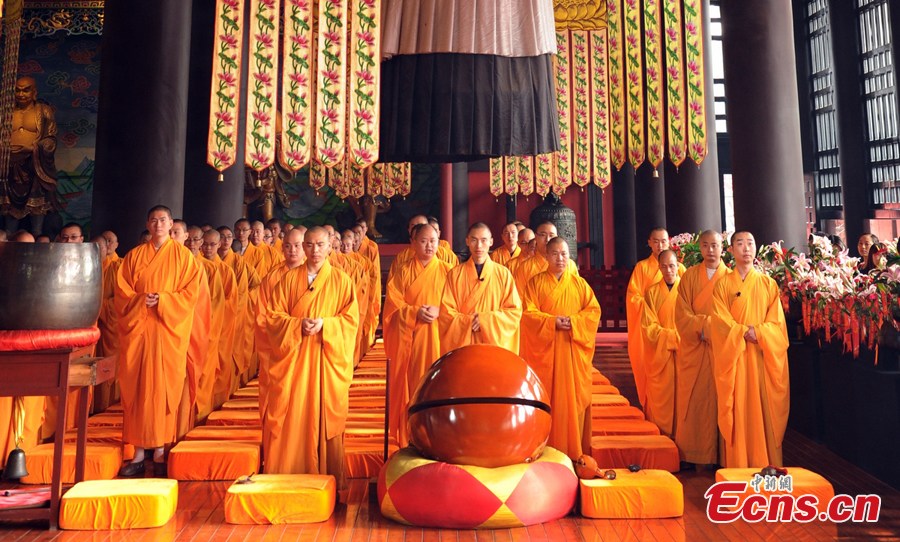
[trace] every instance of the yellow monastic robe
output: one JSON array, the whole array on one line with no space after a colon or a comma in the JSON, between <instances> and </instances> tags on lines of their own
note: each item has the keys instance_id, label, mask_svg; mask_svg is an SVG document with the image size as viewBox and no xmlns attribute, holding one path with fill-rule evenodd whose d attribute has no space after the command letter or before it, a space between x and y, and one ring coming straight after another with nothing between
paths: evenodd
<instances>
[{"instance_id":1,"label":"yellow monastic robe","mask_svg":"<svg viewBox=\"0 0 900 542\"><path fill-rule=\"evenodd\" d=\"M385 349L390 360L390 412L389 431L401 447L408 446L407 411L409 401L426 371L440 355L440 342L438 322L426 323L417 320L417 313L423 305L439 306L451 265L434 257L424 268L418 259L414 258L401 268L387 285L383 322Z\"/></svg>"},{"instance_id":2,"label":"yellow monastic robe","mask_svg":"<svg viewBox=\"0 0 900 542\"><path fill-rule=\"evenodd\" d=\"M506 266L511 259L518 257L521 253L521 247L517 245L515 250L511 253L505 245L501 245L500 247L491 252L490 257L495 263Z\"/></svg>"},{"instance_id":3,"label":"yellow monastic robe","mask_svg":"<svg viewBox=\"0 0 900 542\"><path fill-rule=\"evenodd\" d=\"M366 339L366 325L369 320L368 310L371 303L369 290L371 286L370 261L360 254L355 252L345 254L346 258L354 263L353 268L353 274L348 273L354 283L356 294L359 313L359 320L361 324L358 329L356 343L354 353L354 367L358 364L369 349L369 344Z\"/></svg>"},{"instance_id":4,"label":"yellow monastic robe","mask_svg":"<svg viewBox=\"0 0 900 542\"><path fill-rule=\"evenodd\" d=\"M238 286L238 293L237 308L234 314L234 344L232 352L237 370L237 377L232 382L232 393L236 390L240 383L241 378L248 378L252 359L254 354L253 328L252 324L254 320L251 316L251 302L255 311L256 291L260 283L260 277L255 268L244 260L242 256L230 250L223 261L232 267Z\"/></svg>"},{"instance_id":5,"label":"yellow monastic robe","mask_svg":"<svg viewBox=\"0 0 900 542\"><path fill-rule=\"evenodd\" d=\"M289 270L286 264L282 262L274 267L262 281L258 289L257 309L255 322L256 346L259 363L259 409L261 420L266 409L266 393L268 382L268 374L267 369L272 354L268 336L267 319L272 292L278 283Z\"/></svg>"},{"instance_id":6,"label":"yellow monastic robe","mask_svg":"<svg viewBox=\"0 0 900 542\"><path fill-rule=\"evenodd\" d=\"M114 307L114 297L116 278L122 259L108 257L103 261L102 290L102 298L98 324L101 334L100 339L96 346L95 355L99 357L115 356L118 352L119 334L117 316ZM115 380L105 382L94 388L94 412L102 412L118 399L117 384Z\"/></svg>"},{"instance_id":7,"label":"yellow monastic robe","mask_svg":"<svg viewBox=\"0 0 900 542\"><path fill-rule=\"evenodd\" d=\"M537 254L521 261L515 268L515 270L511 270L520 296L524 294L527 285L531 278L548 269L549 263L544 256ZM577 266L573 260L569 259L567 265L567 271L573 273L577 276L578 274Z\"/></svg>"},{"instance_id":8,"label":"yellow monastic robe","mask_svg":"<svg viewBox=\"0 0 900 542\"><path fill-rule=\"evenodd\" d=\"M773 279L752 268L743 281L737 271L732 271L719 280L714 289L713 300L714 305L711 333L713 352L713 366L718 398L718 425L724 441L723 458L721 462L723 467L762 467L768 465L782 466L782 443L789 413L789 376L787 360L788 337L778 287ZM752 324L759 344L746 341L744 336Z\"/></svg>"},{"instance_id":9,"label":"yellow monastic robe","mask_svg":"<svg viewBox=\"0 0 900 542\"><path fill-rule=\"evenodd\" d=\"M441 354L468 344L491 344L503 347L517 354L519 349L519 327L522 311L522 305L510 271L487 258L479 278L472 258L450 270L442 296L439 319ZM480 329L477 333L472 331L473 314L478 314Z\"/></svg>"},{"instance_id":10,"label":"yellow monastic robe","mask_svg":"<svg viewBox=\"0 0 900 542\"><path fill-rule=\"evenodd\" d=\"M591 371L597 330L602 311L591 288L584 279L567 269L558 280L551 272L543 272L530 279L524 294L524 312L522 318L523 357L538 375L550 395L552 420L548 444L575 459L584 453L590 453L592 380ZM556 316L569 316L572 324L572 330L556 330Z\"/></svg>"},{"instance_id":11,"label":"yellow monastic robe","mask_svg":"<svg viewBox=\"0 0 900 542\"><path fill-rule=\"evenodd\" d=\"M458 258L446 240L440 239L438 242L438 247L434 257L449 264L453 267L457 266L459 262Z\"/></svg>"},{"instance_id":12,"label":"yellow monastic robe","mask_svg":"<svg viewBox=\"0 0 900 542\"><path fill-rule=\"evenodd\" d=\"M349 277L326 261L310 285L308 281L308 270L305 264L286 273L272 292L267 322L272 355L268 368L267 406L263 421L263 448L266 454L265 469L267 473L326 473L342 475L343 458L328 457L326 444L330 440L342 438L349 406L349 388L353 373L352 359L358 312L353 286ZM321 332L312 336L302 336L301 318L324 318Z\"/></svg>"},{"instance_id":13,"label":"yellow monastic robe","mask_svg":"<svg viewBox=\"0 0 900 542\"><path fill-rule=\"evenodd\" d=\"M645 304L642 314L641 323L645 340L643 365L646 372L646 401L644 408L645 416L659 427L662 434L670 437L674 434L675 398L676 375L675 370L679 340L674 314L678 296L678 279L670 290L664 281L658 282L645 291Z\"/></svg>"},{"instance_id":14,"label":"yellow monastic robe","mask_svg":"<svg viewBox=\"0 0 900 542\"><path fill-rule=\"evenodd\" d=\"M657 260L652 254L647 258L636 263L626 290L626 311L628 342L628 353L633 372L638 398L641 405L646 405L646 371L643 365L644 356L643 351L644 344L641 323L641 315L644 305L644 295L647 289L661 279ZM685 270L684 266L679 263L679 276L683 274Z\"/></svg>"},{"instance_id":15,"label":"yellow monastic robe","mask_svg":"<svg viewBox=\"0 0 900 542\"><path fill-rule=\"evenodd\" d=\"M222 332L225 325L225 321L231 317L229 310L229 303L223 280L223 271L228 270L222 266L221 261L217 262L201 257L197 259L204 266L210 298L210 309L206 356L201 369L197 377L197 384L196 403L198 420L204 419L214 410L214 389L220 362L219 351L221 347ZM234 288L233 278L228 288ZM231 295L236 295L232 290Z\"/></svg>"},{"instance_id":16,"label":"yellow monastic robe","mask_svg":"<svg viewBox=\"0 0 900 542\"><path fill-rule=\"evenodd\" d=\"M281 260L283 261L283 239L279 238L276 238L273 243L273 247L272 247L276 253L281 254L282 254L282 256Z\"/></svg>"},{"instance_id":17,"label":"yellow monastic robe","mask_svg":"<svg viewBox=\"0 0 900 542\"><path fill-rule=\"evenodd\" d=\"M200 268L202 277L194 307L194 312L187 355L187 361L185 379L177 416L177 438L181 439L193 428L198 417L197 402L197 396L201 375L209 358L209 351L212 346L211 328L213 315L208 273L202 257L195 256L195 260Z\"/></svg>"},{"instance_id":18,"label":"yellow monastic robe","mask_svg":"<svg viewBox=\"0 0 900 542\"><path fill-rule=\"evenodd\" d=\"M212 394L211 398L213 409L219 408L229 397L232 392L232 386L236 387L237 369L233 352L236 320L234 316L237 312L240 293L234 271L216 254L211 261L215 266L223 287L224 303L222 312L223 318L216 356L216 361L213 375Z\"/></svg>"},{"instance_id":19,"label":"yellow monastic robe","mask_svg":"<svg viewBox=\"0 0 900 542\"><path fill-rule=\"evenodd\" d=\"M361 241L359 252L369 263L368 270L370 283L369 287L368 306L366 310L366 319L361 325L363 332L364 351L367 351L368 347L374 343L374 339L381 312L382 286L381 261L377 243L365 237Z\"/></svg>"},{"instance_id":20,"label":"yellow monastic robe","mask_svg":"<svg viewBox=\"0 0 900 542\"><path fill-rule=\"evenodd\" d=\"M158 250L149 242L135 248L125 257L117 276L115 306L119 317L120 345L118 372L124 416L123 441L143 448L155 448L175 441L177 410L185 381L187 352L193 321L194 307L200 294L202 271L190 251L169 238ZM159 293L158 306L146 308L145 297L147 293Z\"/></svg>"},{"instance_id":21,"label":"yellow monastic robe","mask_svg":"<svg viewBox=\"0 0 900 542\"><path fill-rule=\"evenodd\" d=\"M714 464L718 462L717 415L716 388L712 370L712 352L709 340L712 309L712 295L716 282L728 272L726 266L721 261L712 278L708 278L706 266L702 263L689 268L680 281L674 321L680 337L680 344L676 362L676 380L675 399L676 411L674 439L678 447L682 461L700 464ZM701 340L701 333L705 340Z\"/></svg>"}]
</instances>

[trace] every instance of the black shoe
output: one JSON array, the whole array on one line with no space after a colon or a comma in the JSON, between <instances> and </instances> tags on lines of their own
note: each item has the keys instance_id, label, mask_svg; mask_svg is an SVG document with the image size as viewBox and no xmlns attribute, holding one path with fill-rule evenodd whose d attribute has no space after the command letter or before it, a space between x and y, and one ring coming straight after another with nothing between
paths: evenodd
<instances>
[{"instance_id":1,"label":"black shoe","mask_svg":"<svg viewBox=\"0 0 900 542\"><path fill-rule=\"evenodd\" d=\"M153 461L153 476L156 478L167 478L167 462L159 462Z\"/></svg>"},{"instance_id":2,"label":"black shoe","mask_svg":"<svg viewBox=\"0 0 900 542\"><path fill-rule=\"evenodd\" d=\"M118 476L121 477L130 477L143 476L145 469L144 462L143 461L139 462L130 462L125 464L119 469Z\"/></svg>"}]
</instances>

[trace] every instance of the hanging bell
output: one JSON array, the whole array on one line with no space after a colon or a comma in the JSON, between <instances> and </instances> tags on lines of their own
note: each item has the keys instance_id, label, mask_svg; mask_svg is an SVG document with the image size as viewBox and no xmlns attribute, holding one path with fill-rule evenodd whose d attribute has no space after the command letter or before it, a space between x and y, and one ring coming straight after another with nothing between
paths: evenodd
<instances>
[{"instance_id":1,"label":"hanging bell","mask_svg":"<svg viewBox=\"0 0 900 542\"><path fill-rule=\"evenodd\" d=\"M9 453L9 454L3 474L3 479L10 481L16 481L23 477L27 476L25 452L21 448L17 447Z\"/></svg>"}]
</instances>

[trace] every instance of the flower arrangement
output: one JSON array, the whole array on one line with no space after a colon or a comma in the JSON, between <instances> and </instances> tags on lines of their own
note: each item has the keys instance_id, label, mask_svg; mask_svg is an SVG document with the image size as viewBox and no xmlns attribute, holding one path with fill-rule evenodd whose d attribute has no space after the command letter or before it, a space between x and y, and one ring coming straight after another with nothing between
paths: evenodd
<instances>
[{"instance_id":1,"label":"flower arrangement","mask_svg":"<svg viewBox=\"0 0 900 542\"><path fill-rule=\"evenodd\" d=\"M887 323L900 330L900 322L892 316L900 311L900 256L897 251L897 240L885 242L888 250L885 267L867 274L858 272L859 258L849 257L847 250L837 251L827 237L811 236L808 254L784 247L782 242L760 246L756 263L758 269L774 279L780 287L782 305L787 313L794 306L800 306L804 332L808 335L818 334L827 342L834 340L841 342L845 351L858 356L862 345L874 349L881 327ZM685 233L670 238L670 247L686 267L702 262L698 234ZM733 267L733 259L727 249L727 240L722 258L729 267Z\"/></svg>"}]
</instances>

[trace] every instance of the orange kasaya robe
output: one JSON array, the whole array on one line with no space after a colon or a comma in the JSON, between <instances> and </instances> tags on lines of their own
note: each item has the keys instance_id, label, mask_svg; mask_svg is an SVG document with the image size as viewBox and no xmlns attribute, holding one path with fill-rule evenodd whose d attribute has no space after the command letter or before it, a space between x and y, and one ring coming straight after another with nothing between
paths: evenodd
<instances>
[{"instance_id":1,"label":"orange kasaya robe","mask_svg":"<svg viewBox=\"0 0 900 542\"><path fill-rule=\"evenodd\" d=\"M116 278L122 259L117 256L113 258L108 256L102 263L102 298L98 324L101 334L95 350L95 356L104 357L117 355L119 342L118 320L114 306L114 297ZM95 387L94 394L94 413L104 412L108 406L118 400L118 386L116 380L112 380L103 383Z\"/></svg>"},{"instance_id":2,"label":"orange kasaya robe","mask_svg":"<svg viewBox=\"0 0 900 542\"><path fill-rule=\"evenodd\" d=\"M261 279L255 268L244 260L241 256L230 249L223 261L230 266L235 274L238 287L238 296L236 310L234 314L234 340L232 352L237 373L232 382L232 388L229 394L234 392L241 383L241 379L247 379L250 371L251 361L254 356L254 350L253 331L250 306L252 302L255 311L256 291Z\"/></svg>"},{"instance_id":3,"label":"orange kasaya robe","mask_svg":"<svg viewBox=\"0 0 900 542\"><path fill-rule=\"evenodd\" d=\"M209 375L204 374L201 380L201 388L206 390L206 386L211 386L211 402L213 410L220 407L229 397L232 392L232 386L237 377L237 372L233 354L236 319L237 308L240 294L234 271L216 254L211 261L215 266L216 271L222 284L224 298L220 336L216 350L211 384L205 380Z\"/></svg>"},{"instance_id":4,"label":"orange kasaya robe","mask_svg":"<svg viewBox=\"0 0 900 542\"><path fill-rule=\"evenodd\" d=\"M370 270L371 263L361 254L354 252L344 254L346 259L352 262L352 273L348 272L355 285L359 316L361 324L358 329L354 354L354 367L358 364L369 349L370 344L366 339L366 324L369 320L368 311L371 303L370 296L371 279Z\"/></svg>"},{"instance_id":5,"label":"orange kasaya robe","mask_svg":"<svg viewBox=\"0 0 900 542\"><path fill-rule=\"evenodd\" d=\"M255 341L259 363L259 409L261 420L266 408L266 393L268 381L268 375L267 368L271 358L271 348L269 342L267 327L267 318L273 289L290 269L282 262L274 267L262 281L258 289L257 309L254 329L256 334Z\"/></svg>"},{"instance_id":6,"label":"orange kasaya robe","mask_svg":"<svg viewBox=\"0 0 900 542\"><path fill-rule=\"evenodd\" d=\"M24 430L20 437L19 447L27 453L32 448L40 443L42 422L43 422L45 397L41 396L25 396L22 405L24 409ZM0 468L4 467L10 451L16 448L15 428L15 397L0 397Z\"/></svg>"},{"instance_id":7,"label":"orange kasaya robe","mask_svg":"<svg viewBox=\"0 0 900 542\"><path fill-rule=\"evenodd\" d=\"M210 308L208 338L208 346L206 350L206 355L196 379L197 385L196 400L197 420L203 420L214 410L214 389L220 362L219 354L225 322L233 312L229 312L230 306L223 278L232 280L228 285L231 295L235 296L233 278L222 273L228 270L220 263L200 256L198 260L204 267L207 280L210 302Z\"/></svg>"},{"instance_id":8,"label":"orange kasaya robe","mask_svg":"<svg viewBox=\"0 0 900 542\"><path fill-rule=\"evenodd\" d=\"M343 468L343 458L331 464L327 448L328 441L341 438L345 427L349 404L349 388L353 371L353 352L358 313L353 285L348 276L325 261L312 283L308 284L308 269L306 264L287 272L272 292L267 324L272 356L268 365L267 406L263 421L263 448L265 452L265 472L270 473L325 473L341 475ZM323 318L323 329L316 335L304 336L301 331L302 318Z\"/></svg>"},{"instance_id":9,"label":"orange kasaya robe","mask_svg":"<svg viewBox=\"0 0 900 542\"><path fill-rule=\"evenodd\" d=\"M188 349L193 321L194 309L201 292L202 270L188 248L169 239L158 250L149 242L135 248L126 255L117 276L115 306L119 317L120 349L118 372L124 416L123 440L138 447L155 448L175 441L176 415L185 382ZM148 308L145 303L146 293L159 293L158 306Z\"/></svg>"},{"instance_id":10,"label":"orange kasaya robe","mask_svg":"<svg viewBox=\"0 0 900 542\"><path fill-rule=\"evenodd\" d=\"M194 312L187 355L185 379L177 415L177 438L181 439L193 428L198 417L197 396L201 375L209 358L209 349L213 347L211 327L213 318L212 297L210 289L208 273L202 257L194 256L195 260L200 268L202 276L194 306Z\"/></svg>"},{"instance_id":11,"label":"orange kasaya robe","mask_svg":"<svg viewBox=\"0 0 900 542\"><path fill-rule=\"evenodd\" d=\"M657 260L652 254L645 259L638 262L634 268L626 290L626 312L628 343L628 352L635 382L638 399L642 406L646 404L646 370L643 365L644 353L644 343L641 324L641 315L644 305L644 295L647 289L661 279ZM684 273L685 269L683 265L679 263L679 276Z\"/></svg>"},{"instance_id":12,"label":"orange kasaya robe","mask_svg":"<svg viewBox=\"0 0 900 542\"><path fill-rule=\"evenodd\" d=\"M493 261L501 265L506 266L509 261L514 258L519 256L521 253L521 247L517 245L515 250L511 253L505 245L501 245L500 247L491 252L490 256Z\"/></svg>"},{"instance_id":13,"label":"orange kasaya robe","mask_svg":"<svg viewBox=\"0 0 900 542\"><path fill-rule=\"evenodd\" d=\"M361 241L359 252L369 263L368 269L369 277L369 287L368 306L366 310L366 319L361 325L363 332L364 351L367 351L368 347L373 344L381 312L382 286L381 263L380 254L377 243L365 237Z\"/></svg>"},{"instance_id":14,"label":"orange kasaya robe","mask_svg":"<svg viewBox=\"0 0 900 542\"><path fill-rule=\"evenodd\" d=\"M703 263L694 266L687 270L681 279L678 290L678 299L675 312L675 322L680 338L680 344L676 362L676 382L675 397L676 413L674 438L683 461L699 464L714 464L718 462L717 413L716 388L712 370L712 353L710 341L711 316L713 307L712 296L715 284L728 270L721 261L712 278L708 277L706 268Z\"/></svg>"},{"instance_id":15,"label":"orange kasaya robe","mask_svg":"<svg viewBox=\"0 0 900 542\"><path fill-rule=\"evenodd\" d=\"M671 437L674 433L676 371L675 370L680 340L675 325L675 307L677 302L679 282L676 277L676 281L670 290L664 281L660 281L650 287L645 293L645 303L641 321L645 340L643 365L646 372L646 402L644 406L645 416L659 427L662 434Z\"/></svg>"},{"instance_id":16,"label":"orange kasaya robe","mask_svg":"<svg viewBox=\"0 0 900 542\"><path fill-rule=\"evenodd\" d=\"M522 304L509 270L486 258L480 278L472 259L450 270L441 300L439 320L441 354L468 344L491 344L503 347L517 354L519 349L519 327L522 311ZM475 313L479 317L480 329L477 333L471 330Z\"/></svg>"},{"instance_id":17,"label":"orange kasaya robe","mask_svg":"<svg viewBox=\"0 0 900 542\"><path fill-rule=\"evenodd\" d=\"M449 243L445 240L439 238L438 247L435 255L438 259L447 263L454 267L459 264L459 259L453 251Z\"/></svg>"},{"instance_id":18,"label":"orange kasaya robe","mask_svg":"<svg viewBox=\"0 0 900 542\"><path fill-rule=\"evenodd\" d=\"M523 356L542 381L550 395L551 411L551 426L548 444L575 459L584 453L590 453L592 380L591 372L597 330L602 311L591 288L584 279L568 269L558 279L550 272L542 272L531 279L526 287L522 320ZM556 329L556 316L569 316L572 326L571 330Z\"/></svg>"},{"instance_id":19,"label":"orange kasaya robe","mask_svg":"<svg viewBox=\"0 0 900 542\"><path fill-rule=\"evenodd\" d=\"M418 258L413 258L403 266L387 285L383 322L385 349L390 361L390 395L389 399L390 409L389 431L401 448L408 445L407 410L410 399L428 368L440 355L440 340L438 322L425 323L417 319L417 314L423 305L439 306L451 265L433 257L424 268Z\"/></svg>"},{"instance_id":20,"label":"orange kasaya robe","mask_svg":"<svg viewBox=\"0 0 900 542\"><path fill-rule=\"evenodd\" d=\"M763 467L767 465L782 466L782 444L789 413L789 376L787 360L788 337L778 287L773 279L752 268L743 281L736 269L719 280L714 289L713 300L714 305L711 332L713 351L713 370L716 382L718 405L718 424L724 443L722 467ZM752 324L759 344L745 340L744 335Z\"/></svg>"}]
</instances>

